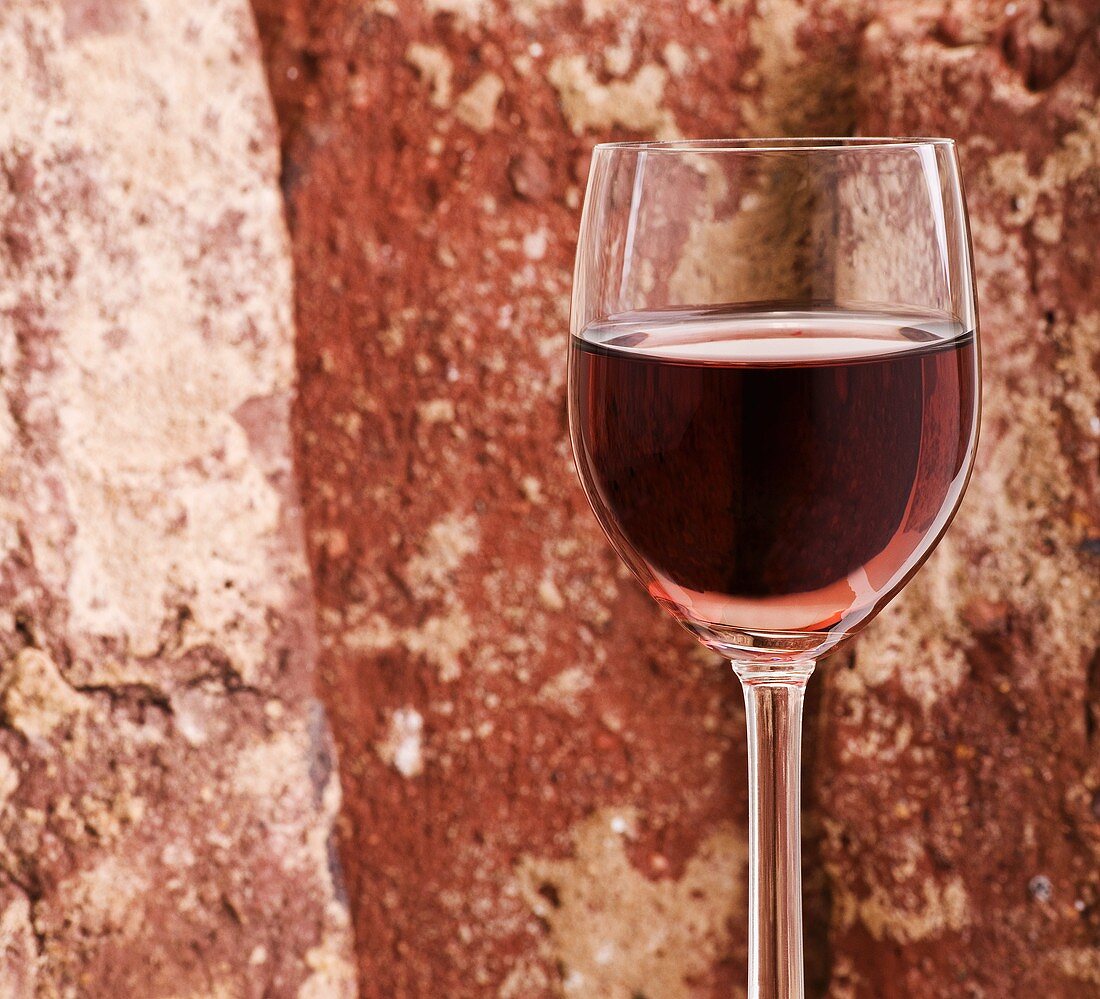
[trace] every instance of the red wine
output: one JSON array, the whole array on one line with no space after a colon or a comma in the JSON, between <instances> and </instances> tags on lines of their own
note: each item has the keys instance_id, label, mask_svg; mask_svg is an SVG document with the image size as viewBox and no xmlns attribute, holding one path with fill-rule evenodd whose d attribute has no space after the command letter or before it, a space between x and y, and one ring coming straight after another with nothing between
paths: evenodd
<instances>
[{"instance_id":1,"label":"red wine","mask_svg":"<svg viewBox=\"0 0 1100 999\"><path fill-rule=\"evenodd\" d=\"M977 434L978 360L974 332L939 316L888 313L695 311L618 315L572 337L570 379L573 443L580 475L598 517L614 545L651 592L702 637L762 634L812 633L824 636L815 647L826 648L864 622L905 582L945 529L965 488Z\"/></svg>"}]
</instances>

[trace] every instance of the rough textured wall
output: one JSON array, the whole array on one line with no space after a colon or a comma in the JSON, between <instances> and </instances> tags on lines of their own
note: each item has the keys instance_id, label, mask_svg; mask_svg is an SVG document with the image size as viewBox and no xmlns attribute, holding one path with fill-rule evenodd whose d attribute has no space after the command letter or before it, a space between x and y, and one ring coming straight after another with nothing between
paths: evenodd
<instances>
[{"instance_id":1,"label":"rough textured wall","mask_svg":"<svg viewBox=\"0 0 1100 999\"><path fill-rule=\"evenodd\" d=\"M966 3L943 12L902 8L881 15L866 29L860 71L861 127L872 133L938 133L958 136L968 193L979 282L985 377L983 435L977 470L959 518L931 563L858 645L850 669L826 670L813 783L832 898L833 996L1082 996L1100 994L1100 320L1094 249L1100 218L1100 9L1094 4L1018 5L1007 22L1001 5Z\"/></svg>"},{"instance_id":2,"label":"rough textured wall","mask_svg":"<svg viewBox=\"0 0 1100 999\"><path fill-rule=\"evenodd\" d=\"M287 430L293 375L290 264L278 190L275 131L249 9L244 2L7 0L0 8L0 680L0 994L6 997L337 997L353 994L346 916L333 881L327 842L338 799L323 715L311 692L312 626Z\"/></svg>"},{"instance_id":3,"label":"rough textured wall","mask_svg":"<svg viewBox=\"0 0 1100 999\"><path fill-rule=\"evenodd\" d=\"M1088 741L1100 699L1087 672L1096 637L1096 299L1088 283L1096 219L1096 13L1086 4L882 3L563 0L257 0L284 140L284 185L295 240L301 395L294 419L322 628L323 682L344 760L342 840L357 931L362 995L373 997L729 997L744 977L744 734L739 692L725 668L697 650L649 603L607 550L575 482L564 433L563 378L569 272L589 147L607 137L923 130L960 136L974 212L990 386L980 467L960 527L919 583L849 657L822 666L811 703L806 865L811 994L841 997L1078 995L1096 986L1096 744Z\"/></svg>"},{"instance_id":4,"label":"rough textured wall","mask_svg":"<svg viewBox=\"0 0 1100 999\"><path fill-rule=\"evenodd\" d=\"M295 244L301 393L296 413L298 452L324 644L322 674L343 760L343 847L357 926L363 996L652 996L730 995L744 977L745 757L741 696L729 672L657 612L607 548L576 482L565 434L565 346L574 236L591 143L607 134L850 129L853 96L849 81L793 50L800 17L792 3L778 3L767 18L741 5L433 2L259 4L285 143L284 180ZM829 60L854 55L855 34L842 8L832 14Z\"/></svg>"}]
</instances>

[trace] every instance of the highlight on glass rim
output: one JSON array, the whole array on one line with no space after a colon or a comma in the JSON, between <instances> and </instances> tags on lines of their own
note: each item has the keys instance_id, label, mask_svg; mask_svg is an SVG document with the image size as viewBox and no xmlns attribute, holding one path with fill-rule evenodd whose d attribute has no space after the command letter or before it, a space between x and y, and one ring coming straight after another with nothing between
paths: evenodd
<instances>
[{"instance_id":1,"label":"highlight on glass rim","mask_svg":"<svg viewBox=\"0 0 1100 999\"><path fill-rule=\"evenodd\" d=\"M0 16L0 456L5 543L0 558L0 999L1033 999L1100 995L1100 309L1093 266L1100 213L1100 18L1087 0L897 3L521 0L7 0Z\"/></svg>"}]
</instances>

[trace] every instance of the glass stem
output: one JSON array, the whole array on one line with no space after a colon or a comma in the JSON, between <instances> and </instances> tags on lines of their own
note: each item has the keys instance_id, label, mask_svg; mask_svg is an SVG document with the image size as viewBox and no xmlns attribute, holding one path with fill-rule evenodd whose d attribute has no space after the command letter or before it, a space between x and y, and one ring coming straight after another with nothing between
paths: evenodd
<instances>
[{"instance_id":1,"label":"glass stem","mask_svg":"<svg viewBox=\"0 0 1100 999\"><path fill-rule=\"evenodd\" d=\"M816 663L810 660L785 664L780 670L754 663L732 663L744 691L748 742L750 845L749 876L749 978L748 999L800 999L804 998L800 836L801 724L805 688Z\"/></svg>"}]
</instances>

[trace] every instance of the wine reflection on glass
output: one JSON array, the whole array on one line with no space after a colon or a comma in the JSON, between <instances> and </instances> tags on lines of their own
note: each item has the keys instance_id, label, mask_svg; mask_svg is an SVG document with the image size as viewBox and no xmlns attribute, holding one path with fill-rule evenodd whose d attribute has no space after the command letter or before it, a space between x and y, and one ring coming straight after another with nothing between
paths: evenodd
<instances>
[{"instance_id":1,"label":"wine reflection on glass","mask_svg":"<svg viewBox=\"0 0 1100 999\"><path fill-rule=\"evenodd\" d=\"M935 547L959 505L973 462L979 422L979 347L969 233L954 143L947 139L859 139L715 140L601 144L595 148L579 235L570 326L569 411L574 458L589 501L612 545L653 597L702 643L731 661L745 693L749 747L750 852L749 999L800 999L803 995L799 803L801 718L804 689L818 659L849 641L900 590Z\"/></svg>"}]
</instances>

